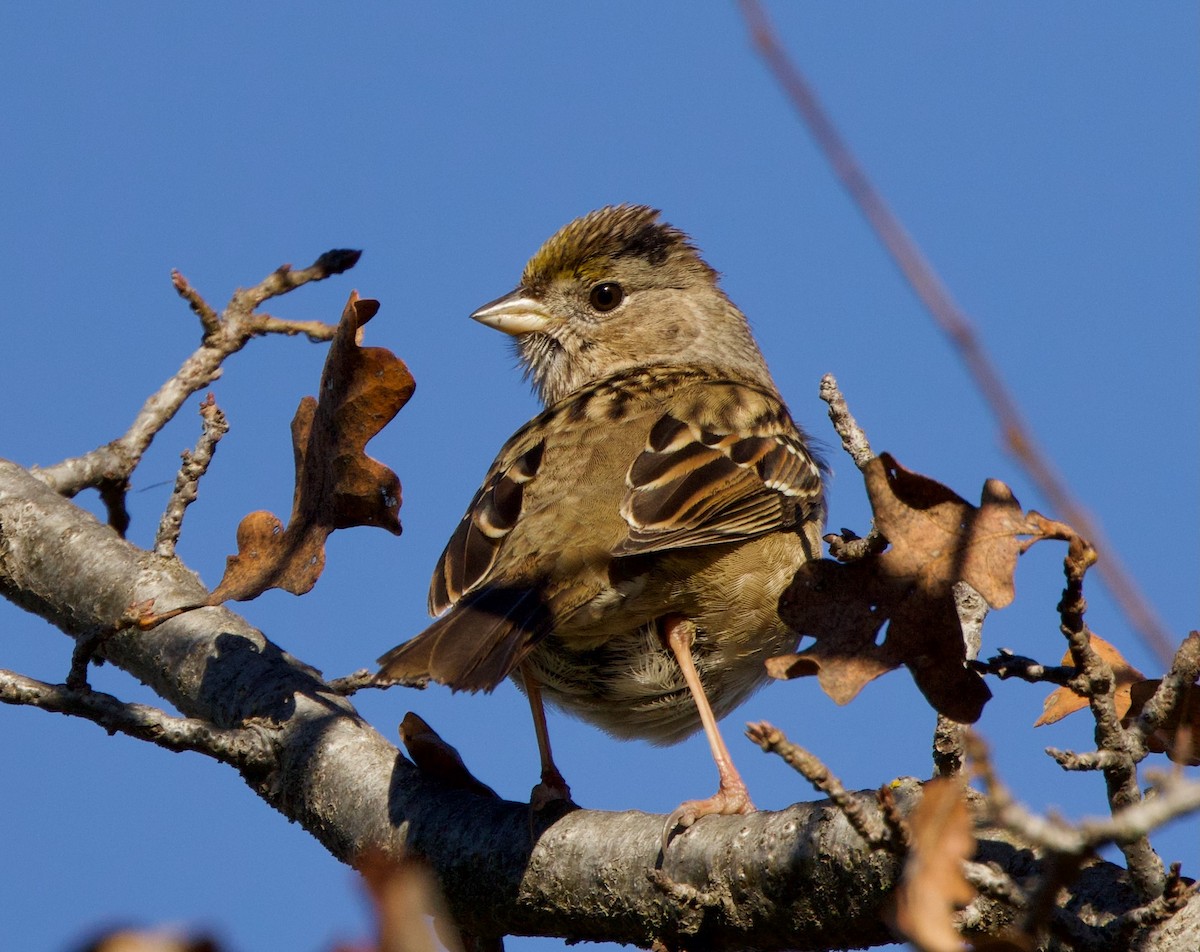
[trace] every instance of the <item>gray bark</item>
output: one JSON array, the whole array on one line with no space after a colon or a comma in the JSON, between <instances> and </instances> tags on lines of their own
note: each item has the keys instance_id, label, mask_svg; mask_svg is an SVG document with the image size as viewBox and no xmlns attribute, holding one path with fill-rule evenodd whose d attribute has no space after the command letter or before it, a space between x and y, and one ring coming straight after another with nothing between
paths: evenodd
<instances>
[{"instance_id":1,"label":"gray bark","mask_svg":"<svg viewBox=\"0 0 1200 952\"><path fill-rule=\"evenodd\" d=\"M102 655L146 684L189 717L253 732L274 756L241 761L241 773L254 792L317 838L338 859L349 862L364 849L421 854L432 865L458 923L475 935L526 934L710 949L830 949L878 945L892 940L881 913L899 874L899 862L889 854L868 851L841 814L824 801L751 816L708 819L672 842L664 862L657 847L664 818L646 814L578 811L532 830L527 806L437 787L358 715L349 701L331 692L317 673L273 644L243 619L222 607L187 612L149 632L124 631L103 642ZM0 593L78 640L110 627L131 604L152 598L157 612L201 601L208 592L180 562L138 549L15 464L0 461ZM1059 899L1087 924L1100 925L1136 904L1120 867L1097 862ZM1193 896L1185 910L1145 939L1139 948L1182 952L1200 948L1200 900ZM1038 857L998 833L982 832L979 860L995 863L1019 881L1038 873ZM993 932L1012 912L981 900L969 920L973 928ZM1073 938L1050 941L1046 948L1108 949L1084 925ZM920 793L915 780L899 789L901 809L909 809Z\"/></svg>"}]
</instances>

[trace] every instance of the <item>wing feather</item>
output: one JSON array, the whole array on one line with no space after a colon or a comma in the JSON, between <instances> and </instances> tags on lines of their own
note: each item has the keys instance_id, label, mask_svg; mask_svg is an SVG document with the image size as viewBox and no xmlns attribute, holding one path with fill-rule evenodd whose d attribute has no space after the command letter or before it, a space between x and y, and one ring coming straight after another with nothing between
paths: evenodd
<instances>
[{"instance_id":1,"label":"wing feather","mask_svg":"<svg viewBox=\"0 0 1200 952\"><path fill-rule=\"evenodd\" d=\"M696 388L690 399L679 400L652 426L645 447L630 466L621 512L630 529L613 554L628 555L680 547L728 543L776 531L793 529L815 517L822 519L821 464L808 448L802 435L777 397L759 389L727 381L715 381Z\"/></svg>"}]
</instances>

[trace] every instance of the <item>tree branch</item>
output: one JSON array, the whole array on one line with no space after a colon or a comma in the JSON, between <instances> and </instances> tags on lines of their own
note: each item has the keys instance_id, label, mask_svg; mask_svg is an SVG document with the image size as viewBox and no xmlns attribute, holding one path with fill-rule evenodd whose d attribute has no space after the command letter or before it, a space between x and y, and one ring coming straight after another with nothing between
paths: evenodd
<instances>
[{"instance_id":1,"label":"tree branch","mask_svg":"<svg viewBox=\"0 0 1200 952\"><path fill-rule=\"evenodd\" d=\"M859 946L890 942L881 911L900 872L895 857L868 849L835 806L827 801L743 817L708 817L674 842L657 867L662 816L575 811L530 835L529 807L441 787L425 777L309 668L274 645L238 616L220 607L183 612L148 632L121 630L99 646L100 654L154 689L185 715L221 730L244 731L250 723L267 740L268 758L238 768L255 793L308 831L344 862L368 850L425 857L435 871L459 924L480 937L508 934L555 935L573 939L731 949ZM111 628L130 606L152 598L157 612L199 602L206 593L197 578L178 562L136 548L15 464L0 461L0 594L76 637ZM1096 863L1088 891L1072 886L1063 899L1097 929L1138 905L1119 867ZM1029 873L1032 853L1006 833L981 833L979 859L1016 878ZM1164 928L1184 928L1181 950L1195 948L1200 931L1200 902L1193 898ZM984 911L989 930L1011 920L1012 908L1000 902ZM681 902L663 892L665 883L681 884L697 902ZM873 790L855 795L867 810L879 810ZM917 797L899 795L897 810L910 811Z\"/></svg>"},{"instance_id":2,"label":"tree branch","mask_svg":"<svg viewBox=\"0 0 1200 952\"><path fill-rule=\"evenodd\" d=\"M257 772L273 766L275 761L266 733L253 728L221 729L202 719L173 717L161 710L147 705L123 702L112 695L90 690L76 690L64 684L52 685L0 668L0 702L16 705L28 705L48 711L80 717L98 724L110 734L119 732L175 752L190 751L199 752L244 771Z\"/></svg>"}]
</instances>

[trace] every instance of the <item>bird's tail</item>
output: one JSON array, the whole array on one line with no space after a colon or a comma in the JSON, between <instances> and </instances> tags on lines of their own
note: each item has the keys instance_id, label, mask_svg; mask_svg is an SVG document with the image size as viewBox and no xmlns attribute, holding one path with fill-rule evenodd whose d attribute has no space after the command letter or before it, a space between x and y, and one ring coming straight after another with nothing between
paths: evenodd
<instances>
[{"instance_id":1,"label":"bird's tail","mask_svg":"<svg viewBox=\"0 0 1200 952\"><path fill-rule=\"evenodd\" d=\"M464 598L417 636L379 658L380 670L374 678L378 684L407 683L429 677L456 690L491 691L511 673L535 645L551 631L550 614L536 593L527 588L517 589L487 588Z\"/></svg>"}]
</instances>

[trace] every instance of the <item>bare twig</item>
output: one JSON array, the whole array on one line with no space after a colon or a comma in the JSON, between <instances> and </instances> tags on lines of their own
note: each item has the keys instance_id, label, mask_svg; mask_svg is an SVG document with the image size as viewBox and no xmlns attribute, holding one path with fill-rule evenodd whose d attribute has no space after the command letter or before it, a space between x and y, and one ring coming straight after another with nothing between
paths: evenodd
<instances>
[{"instance_id":1,"label":"bare twig","mask_svg":"<svg viewBox=\"0 0 1200 952\"><path fill-rule=\"evenodd\" d=\"M825 535L823 539L829 547L829 554L839 561L845 563L857 561L883 552L889 544L873 523L866 537L860 537L850 529L844 528L837 534L832 533Z\"/></svg>"},{"instance_id":2,"label":"bare twig","mask_svg":"<svg viewBox=\"0 0 1200 952\"><path fill-rule=\"evenodd\" d=\"M347 270L358 260L359 252L336 250L322 255L311 267L295 271L284 265L254 287L236 292L220 318L178 271L172 273L172 284L200 319L204 329L202 344L144 404L125 435L86 454L44 468L32 470L45 484L69 498L87 487L109 488L105 501L115 527L122 518L127 480L157 433L170 421L189 397L219 378L223 361L246 345L251 338L271 333L305 334L314 339L331 339L334 328L313 322L286 322L254 311L259 304L310 282L320 280Z\"/></svg>"},{"instance_id":3,"label":"bare twig","mask_svg":"<svg viewBox=\"0 0 1200 952\"><path fill-rule=\"evenodd\" d=\"M8 704L33 706L44 710L80 717L98 724L109 733L122 733L177 752L185 750L199 752L242 769L266 769L275 765L275 758L267 736L256 729L223 729L200 719L175 717L151 706L124 702L111 695L90 690L77 690L65 685L51 685L10 671L0 670L0 701Z\"/></svg>"},{"instance_id":4,"label":"bare twig","mask_svg":"<svg viewBox=\"0 0 1200 952\"><path fill-rule=\"evenodd\" d=\"M1045 752L1057 762L1063 769L1071 771L1088 771L1103 770L1121 765L1124 761L1124 755L1108 750L1100 750L1083 753L1063 750L1051 747L1046 747Z\"/></svg>"},{"instance_id":5,"label":"bare twig","mask_svg":"<svg viewBox=\"0 0 1200 952\"><path fill-rule=\"evenodd\" d=\"M259 334L273 333L288 336L306 335L311 342L323 342L332 340L336 332L336 325L318 321L298 321L281 319L268 315L255 314L256 326Z\"/></svg>"},{"instance_id":6,"label":"bare twig","mask_svg":"<svg viewBox=\"0 0 1200 952\"><path fill-rule=\"evenodd\" d=\"M953 586L955 607L961 625L964 645L964 657L968 663L977 658L982 646L982 627L989 610L988 602L974 588L965 582L959 581ZM935 776L946 776L958 774L963 770L965 761L965 725L938 713L933 741L933 759Z\"/></svg>"},{"instance_id":7,"label":"bare twig","mask_svg":"<svg viewBox=\"0 0 1200 952\"><path fill-rule=\"evenodd\" d=\"M1142 799L1138 784L1133 738L1122 726L1115 702L1116 680L1111 667L1091 645L1091 634L1084 619L1086 604L1083 592L1084 577L1097 558L1095 551L1086 540L1072 532L1064 562L1066 584L1059 607L1061 622L1060 629L1068 641L1069 652L1082 677L1071 685L1076 688L1079 681L1096 724L1095 735L1098 751L1104 753L1104 764L1100 767L1105 779L1109 803L1114 815L1139 803ZM1125 856L1132 879L1143 896L1148 899L1160 895L1165 883L1165 872L1161 861L1145 836L1131 840L1116 841Z\"/></svg>"},{"instance_id":8,"label":"bare twig","mask_svg":"<svg viewBox=\"0 0 1200 952\"><path fill-rule=\"evenodd\" d=\"M1104 540L1098 524L1085 512L1035 440L1018 407L969 320L867 176L827 114L809 83L782 47L758 0L742 0L741 7L756 48L814 137L845 188L856 203L931 316L954 345L995 416L1007 447L1061 516L1106 553L1100 569L1104 581L1130 622L1165 664L1171 655L1172 639L1118 557L1116 550Z\"/></svg>"},{"instance_id":9,"label":"bare twig","mask_svg":"<svg viewBox=\"0 0 1200 952\"><path fill-rule=\"evenodd\" d=\"M1200 811L1200 782L1189 780L1178 774L1168 774L1160 779L1155 796L1144 799L1105 818L1088 818L1073 824L1061 819L1041 817L1029 811L1014 800L1009 790L996 776L991 765L986 746L976 733L968 734L968 750L974 768L985 788L988 808L995 822L1011 830L1024 839L1050 852L1083 856L1108 844L1125 846L1143 839L1147 834L1173 819Z\"/></svg>"},{"instance_id":10,"label":"bare twig","mask_svg":"<svg viewBox=\"0 0 1200 952\"><path fill-rule=\"evenodd\" d=\"M1181 876L1181 864L1175 861L1169 869L1166 886L1162 895L1114 920L1109 927L1121 941L1113 943L1113 947L1130 947L1129 938L1138 931L1167 920L1183 909L1200 888L1200 883L1188 882Z\"/></svg>"},{"instance_id":11,"label":"bare twig","mask_svg":"<svg viewBox=\"0 0 1200 952\"><path fill-rule=\"evenodd\" d=\"M331 690L340 695L348 697L356 693L361 689L373 686L374 674L372 670L364 668L353 672L345 677L332 679L327 682Z\"/></svg>"},{"instance_id":12,"label":"bare twig","mask_svg":"<svg viewBox=\"0 0 1200 952\"><path fill-rule=\"evenodd\" d=\"M827 404L830 421L841 439L843 448L851 457L858 469L862 470L874 457L865 433L854 418L832 374L826 374L821 378L819 396ZM888 540L882 536L873 522L866 537L860 537L851 530L843 528L840 533L823 536L832 557L843 562L850 562L881 553L888 546Z\"/></svg>"},{"instance_id":13,"label":"bare twig","mask_svg":"<svg viewBox=\"0 0 1200 952\"><path fill-rule=\"evenodd\" d=\"M781 730L766 722L747 724L746 736L766 752L778 755L811 783L816 790L825 794L844 815L854 829L871 848L880 848L896 851L897 841L879 821L864 810L861 802L848 793L839 779L812 753L789 741Z\"/></svg>"},{"instance_id":14,"label":"bare twig","mask_svg":"<svg viewBox=\"0 0 1200 952\"><path fill-rule=\"evenodd\" d=\"M182 455L182 463L171 498L161 520L156 537L155 553L163 557L174 557L175 550L186 509L197 497L199 479L203 477L212 459L217 444L228 430L228 423L224 414L216 404L210 393L201 404L199 410L202 421L202 432L194 450L185 450Z\"/></svg>"},{"instance_id":15,"label":"bare twig","mask_svg":"<svg viewBox=\"0 0 1200 952\"><path fill-rule=\"evenodd\" d=\"M876 800L880 807L885 827L891 840L893 851L901 855L905 854L908 850L911 842L911 833L909 825L896 800L895 791L892 785L885 785L876 790Z\"/></svg>"},{"instance_id":16,"label":"bare twig","mask_svg":"<svg viewBox=\"0 0 1200 952\"><path fill-rule=\"evenodd\" d=\"M994 865L968 861L963 864L964 875L974 888L982 894L1017 909L1024 908L1026 901L1026 896L1018 884L1005 872Z\"/></svg>"},{"instance_id":17,"label":"bare twig","mask_svg":"<svg viewBox=\"0 0 1200 952\"><path fill-rule=\"evenodd\" d=\"M178 270L173 269L171 273L172 284L177 292L187 303L200 320L205 337L217 333L220 328L220 317L215 311L199 293Z\"/></svg>"},{"instance_id":18,"label":"bare twig","mask_svg":"<svg viewBox=\"0 0 1200 952\"><path fill-rule=\"evenodd\" d=\"M114 633L113 628L100 631L94 631L88 634L80 636L76 641L72 651L72 656L69 670L65 684L71 690L81 692L90 691L87 672L89 666L97 651L105 639Z\"/></svg>"},{"instance_id":19,"label":"bare twig","mask_svg":"<svg viewBox=\"0 0 1200 952\"><path fill-rule=\"evenodd\" d=\"M361 251L348 249L334 249L324 253L309 267L296 270L286 263L254 287L236 291L228 309L237 313L249 314L267 300L283 295L310 282L323 280L353 268L361 256Z\"/></svg>"},{"instance_id":20,"label":"bare twig","mask_svg":"<svg viewBox=\"0 0 1200 952\"><path fill-rule=\"evenodd\" d=\"M153 605L152 599L128 605L112 625L95 627L77 638L73 650L70 668L66 681L66 687L77 692L90 692L87 675L88 668L103 644L119 632L132 627L139 627L142 620L151 612Z\"/></svg>"},{"instance_id":21,"label":"bare twig","mask_svg":"<svg viewBox=\"0 0 1200 952\"><path fill-rule=\"evenodd\" d=\"M1071 666L1048 666L1026 657L1017 655L1007 648L1000 648L998 654L984 662L976 660L968 663L970 667L982 674L993 674L1003 680L1015 677L1030 683L1046 682L1062 686L1068 685L1078 674L1077 669Z\"/></svg>"},{"instance_id":22,"label":"bare twig","mask_svg":"<svg viewBox=\"0 0 1200 952\"><path fill-rule=\"evenodd\" d=\"M828 373L821 378L819 396L828 406L828 413L835 430L841 438L843 448L851 457L857 467L861 470L874 458L868 439L850 411L833 375Z\"/></svg>"},{"instance_id":23,"label":"bare twig","mask_svg":"<svg viewBox=\"0 0 1200 952\"><path fill-rule=\"evenodd\" d=\"M1168 673L1164 677L1152 697L1147 701L1133 726L1143 742L1160 728L1174 719L1187 693L1187 688L1200 680L1200 632L1192 631L1177 650Z\"/></svg>"}]
</instances>

